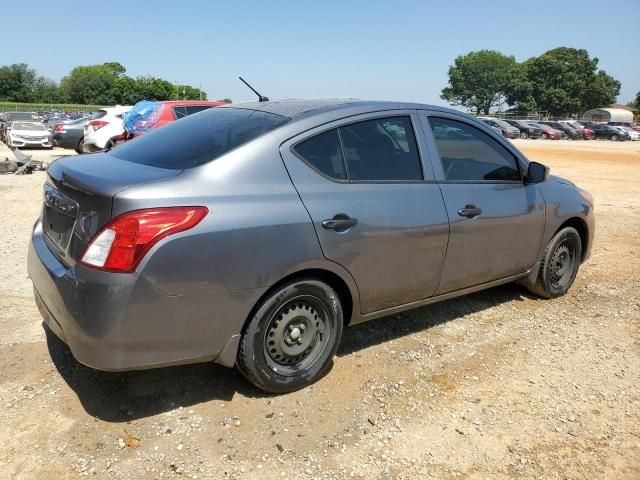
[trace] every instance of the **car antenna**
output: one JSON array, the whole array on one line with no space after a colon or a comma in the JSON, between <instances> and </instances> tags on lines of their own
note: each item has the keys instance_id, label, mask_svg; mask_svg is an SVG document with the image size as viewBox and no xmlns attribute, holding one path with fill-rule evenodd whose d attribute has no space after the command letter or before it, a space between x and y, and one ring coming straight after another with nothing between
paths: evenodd
<instances>
[{"instance_id":1,"label":"car antenna","mask_svg":"<svg viewBox=\"0 0 640 480\"><path fill-rule=\"evenodd\" d=\"M249 88L258 96L259 100L259 102L264 102L269 101L269 98L261 95L258 91L257 91L247 82L241 77L239 76L238 78Z\"/></svg>"}]
</instances>

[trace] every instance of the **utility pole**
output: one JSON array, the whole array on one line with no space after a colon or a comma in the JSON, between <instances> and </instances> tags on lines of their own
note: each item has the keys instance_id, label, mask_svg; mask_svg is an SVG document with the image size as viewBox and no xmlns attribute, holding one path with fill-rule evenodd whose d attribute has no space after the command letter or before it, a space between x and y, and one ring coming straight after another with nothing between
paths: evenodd
<instances>
[{"instance_id":1,"label":"utility pole","mask_svg":"<svg viewBox=\"0 0 640 480\"><path fill-rule=\"evenodd\" d=\"M177 80L176 82L176 101L180 100L179 99L179 85Z\"/></svg>"},{"instance_id":2,"label":"utility pole","mask_svg":"<svg viewBox=\"0 0 640 480\"><path fill-rule=\"evenodd\" d=\"M202 101L202 86L200 82L199 85L199 100Z\"/></svg>"}]
</instances>

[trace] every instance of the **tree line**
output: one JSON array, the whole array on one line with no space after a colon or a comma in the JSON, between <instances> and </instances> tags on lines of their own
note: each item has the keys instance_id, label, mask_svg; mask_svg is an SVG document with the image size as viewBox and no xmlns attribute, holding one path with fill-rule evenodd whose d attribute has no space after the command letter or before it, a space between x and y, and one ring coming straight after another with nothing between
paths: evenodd
<instances>
[{"instance_id":1,"label":"tree line","mask_svg":"<svg viewBox=\"0 0 640 480\"><path fill-rule=\"evenodd\" d=\"M176 85L166 80L151 76L140 76L133 78L127 75L125 67L116 61L95 65L77 66L58 83L41 75L34 69L23 63L0 66L0 101L35 103L67 103L97 105L133 104L141 100L207 100L207 94L200 89L187 85ZM230 99L223 99L229 103Z\"/></svg>"},{"instance_id":2,"label":"tree line","mask_svg":"<svg viewBox=\"0 0 640 480\"><path fill-rule=\"evenodd\" d=\"M456 106L462 106L479 114L486 114L495 109L510 106L519 112L545 111L554 116L567 116L581 113L592 108L605 107L613 103L620 92L621 83L603 70L598 69L599 59L590 57L587 50L561 47L549 51L520 63L513 57L491 50L474 51L456 58L448 73L449 83L442 91L441 98ZM635 101L629 105L633 108L640 108L640 91Z\"/></svg>"}]
</instances>

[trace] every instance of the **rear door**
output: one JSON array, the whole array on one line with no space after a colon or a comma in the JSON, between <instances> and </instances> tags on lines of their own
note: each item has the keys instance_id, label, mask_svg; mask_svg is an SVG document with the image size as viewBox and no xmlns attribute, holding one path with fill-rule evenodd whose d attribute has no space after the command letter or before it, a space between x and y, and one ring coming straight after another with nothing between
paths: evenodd
<instances>
[{"instance_id":1,"label":"rear door","mask_svg":"<svg viewBox=\"0 0 640 480\"><path fill-rule=\"evenodd\" d=\"M320 126L286 142L281 146L281 154L295 186L312 219L325 257L345 267L352 275L358 285L362 313L368 313L426 298L434 294L439 282L448 234L448 220L439 189L435 182L426 149L422 132L416 133L418 119L416 111L389 111L382 113L362 115Z\"/></svg>"},{"instance_id":2,"label":"rear door","mask_svg":"<svg viewBox=\"0 0 640 480\"><path fill-rule=\"evenodd\" d=\"M516 152L500 139L462 117L438 112L423 116L426 132L435 146L434 171L442 192L450 222L450 237L441 281L437 293L445 293L523 273L533 266L539 252L545 224L545 206L544 201L536 185L527 185L523 182L521 162ZM445 136L438 133L455 127L460 133L456 137Z\"/></svg>"}]
</instances>

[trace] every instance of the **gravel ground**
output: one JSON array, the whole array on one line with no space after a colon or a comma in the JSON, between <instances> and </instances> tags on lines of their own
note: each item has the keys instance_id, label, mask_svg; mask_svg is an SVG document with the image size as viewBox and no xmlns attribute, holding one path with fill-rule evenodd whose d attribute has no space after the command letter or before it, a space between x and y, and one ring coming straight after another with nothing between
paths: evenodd
<instances>
[{"instance_id":1,"label":"gravel ground","mask_svg":"<svg viewBox=\"0 0 640 480\"><path fill-rule=\"evenodd\" d=\"M510 479L640 479L640 190L638 186L640 143L515 141L526 154L592 192L596 200L597 230L592 257L581 269L575 285L566 296L552 301L538 300L517 286L508 285L347 329L331 373L308 389L282 396L265 395L245 382L238 372L211 363L124 374L96 372L77 363L62 342L44 332L26 273L25 256L31 225L39 213L44 173L0 176L0 240L3 247L0 294L0 478L33 479L103 478L296 479L415 479L419 478ZM40 160L70 151L34 152Z\"/></svg>"}]
</instances>

